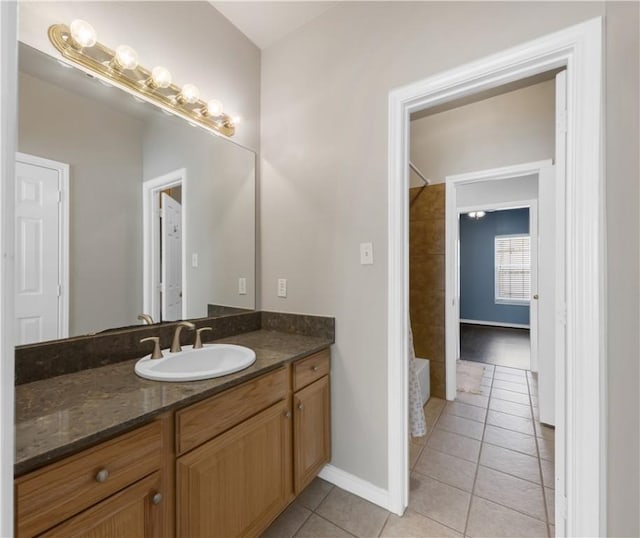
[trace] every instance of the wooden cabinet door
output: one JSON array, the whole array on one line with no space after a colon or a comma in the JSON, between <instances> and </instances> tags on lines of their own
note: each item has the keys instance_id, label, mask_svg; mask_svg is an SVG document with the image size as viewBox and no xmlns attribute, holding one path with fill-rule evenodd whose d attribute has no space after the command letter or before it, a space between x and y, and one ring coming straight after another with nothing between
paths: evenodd
<instances>
[{"instance_id":1,"label":"wooden cabinet door","mask_svg":"<svg viewBox=\"0 0 640 538\"><path fill-rule=\"evenodd\" d=\"M292 490L291 449L291 413L286 400L274 405L181 457L177 461L177 522L178 536L186 538L195 537L224 537L255 536L262 532L289 502Z\"/></svg>"},{"instance_id":2,"label":"wooden cabinet door","mask_svg":"<svg viewBox=\"0 0 640 538\"><path fill-rule=\"evenodd\" d=\"M294 482L296 495L300 493L313 479L324 465L331 459L330 395L329 377L325 376L303 389L294 394Z\"/></svg>"},{"instance_id":3,"label":"wooden cabinet door","mask_svg":"<svg viewBox=\"0 0 640 538\"><path fill-rule=\"evenodd\" d=\"M155 496L160 493L160 473L154 474L128 487L91 508L84 511L41 535L48 538L66 538L70 536L86 538L147 538L158 537L167 535L162 527L163 513L166 504L165 500Z\"/></svg>"}]
</instances>

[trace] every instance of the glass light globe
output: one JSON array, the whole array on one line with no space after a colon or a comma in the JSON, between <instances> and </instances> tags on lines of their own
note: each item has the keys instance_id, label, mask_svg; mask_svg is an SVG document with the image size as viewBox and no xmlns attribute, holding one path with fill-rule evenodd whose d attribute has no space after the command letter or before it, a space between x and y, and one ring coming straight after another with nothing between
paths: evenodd
<instances>
[{"instance_id":1,"label":"glass light globe","mask_svg":"<svg viewBox=\"0 0 640 538\"><path fill-rule=\"evenodd\" d=\"M153 68L151 73L151 77L155 85L160 88L165 88L169 87L172 81L172 77L170 72L165 68L161 66L157 66Z\"/></svg>"},{"instance_id":2,"label":"glass light globe","mask_svg":"<svg viewBox=\"0 0 640 538\"><path fill-rule=\"evenodd\" d=\"M242 120L243 119L239 116L234 116L232 119L232 121L233 125L237 126Z\"/></svg>"},{"instance_id":3,"label":"glass light globe","mask_svg":"<svg viewBox=\"0 0 640 538\"><path fill-rule=\"evenodd\" d=\"M196 85L190 84L185 84L182 88L181 95L185 102L192 104L198 101L200 94L199 90Z\"/></svg>"},{"instance_id":4,"label":"glass light globe","mask_svg":"<svg viewBox=\"0 0 640 538\"><path fill-rule=\"evenodd\" d=\"M221 102L217 100L210 100L207 104L207 113L212 116L219 116L222 114L223 110L223 106Z\"/></svg>"},{"instance_id":5,"label":"glass light globe","mask_svg":"<svg viewBox=\"0 0 640 538\"><path fill-rule=\"evenodd\" d=\"M138 63L138 56L135 50L130 47L126 45L121 45L117 47L115 54L115 59L118 65L123 69L133 70L137 67Z\"/></svg>"},{"instance_id":6,"label":"glass light globe","mask_svg":"<svg viewBox=\"0 0 640 538\"><path fill-rule=\"evenodd\" d=\"M80 19L76 19L70 23L70 33L73 41L82 47L93 47L97 41L97 35L95 30L92 25L85 21Z\"/></svg>"}]
</instances>

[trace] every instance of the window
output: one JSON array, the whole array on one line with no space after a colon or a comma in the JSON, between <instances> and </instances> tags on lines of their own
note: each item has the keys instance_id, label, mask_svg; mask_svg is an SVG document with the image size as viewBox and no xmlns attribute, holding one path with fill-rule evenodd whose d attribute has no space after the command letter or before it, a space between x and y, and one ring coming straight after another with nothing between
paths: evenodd
<instances>
[{"instance_id":1,"label":"window","mask_svg":"<svg viewBox=\"0 0 640 538\"><path fill-rule=\"evenodd\" d=\"M503 235L495 237L495 304L518 304L525 305L529 304L531 291L531 276L530 235Z\"/></svg>"}]
</instances>

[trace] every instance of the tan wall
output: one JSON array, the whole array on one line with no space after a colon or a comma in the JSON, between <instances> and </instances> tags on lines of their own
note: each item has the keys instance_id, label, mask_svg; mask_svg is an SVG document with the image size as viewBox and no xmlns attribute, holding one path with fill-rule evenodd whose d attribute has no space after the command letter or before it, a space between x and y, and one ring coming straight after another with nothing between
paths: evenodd
<instances>
[{"instance_id":1,"label":"tan wall","mask_svg":"<svg viewBox=\"0 0 640 538\"><path fill-rule=\"evenodd\" d=\"M409 257L410 289L410 313L416 356L430 360L430 373L431 395L440 398L445 398L445 184L438 184L425 187L410 188L410 248Z\"/></svg>"}]
</instances>

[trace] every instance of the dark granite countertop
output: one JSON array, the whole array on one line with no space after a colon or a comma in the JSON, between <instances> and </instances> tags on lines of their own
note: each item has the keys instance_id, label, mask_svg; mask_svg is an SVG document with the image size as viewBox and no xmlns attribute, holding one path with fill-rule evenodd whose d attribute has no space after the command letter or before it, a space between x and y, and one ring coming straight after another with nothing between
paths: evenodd
<instances>
[{"instance_id":1,"label":"dark granite countertop","mask_svg":"<svg viewBox=\"0 0 640 538\"><path fill-rule=\"evenodd\" d=\"M257 359L252 366L240 372L209 380L178 383L150 381L138 377L134 372L135 359L16 386L16 451L14 473L18 476L57 460L146 422L161 413L186 406L274 369L284 364L327 347L333 342L326 338L263 330L258 330L221 339L215 342L239 344L254 349Z\"/></svg>"}]
</instances>

